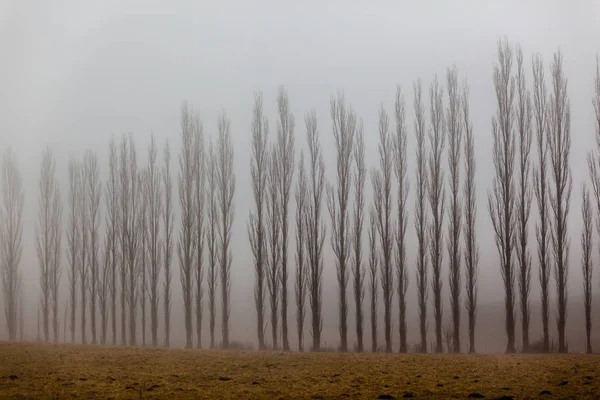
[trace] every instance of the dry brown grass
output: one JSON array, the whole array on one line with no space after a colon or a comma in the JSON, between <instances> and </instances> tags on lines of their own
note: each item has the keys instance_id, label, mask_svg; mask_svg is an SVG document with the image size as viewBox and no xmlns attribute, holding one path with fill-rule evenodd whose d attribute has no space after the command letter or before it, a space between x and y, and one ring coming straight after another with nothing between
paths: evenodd
<instances>
[{"instance_id":1,"label":"dry brown grass","mask_svg":"<svg viewBox=\"0 0 600 400\"><path fill-rule=\"evenodd\" d=\"M488 399L512 395L514 399L533 398L598 398L600 391L600 358L596 356L570 355L559 356L517 355L513 356L479 355L412 355L251 352L150 349L20 343L0 343L0 397L53 399L78 398L159 399L212 398L216 399L285 398L323 399L346 398L401 398L405 397L464 398L477 393ZM550 394L540 395L545 390Z\"/></svg>"}]
</instances>

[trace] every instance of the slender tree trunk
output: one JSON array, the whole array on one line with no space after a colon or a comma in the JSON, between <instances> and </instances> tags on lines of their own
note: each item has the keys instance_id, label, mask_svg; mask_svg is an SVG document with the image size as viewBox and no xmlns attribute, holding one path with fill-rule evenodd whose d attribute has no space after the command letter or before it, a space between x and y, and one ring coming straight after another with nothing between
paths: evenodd
<instances>
[{"instance_id":1,"label":"slender tree trunk","mask_svg":"<svg viewBox=\"0 0 600 400\"><path fill-rule=\"evenodd\" d=\"M477 207L476 198L475 169L476 167L473 128L469 115L469 89L466 81L463 87L461 104L465 136L464 148L465 168L464 199L464 204L465 208L464 213L465 217L464 226L465 248L464 252L466 269L465 273L466 279L466 288L467 300L466 307L468 315L469 337L469 353L475 353L475 332L477 300L477 285L479 253L479 248L477 244L475 227Z\"/></svg>"},{"instance_id":2,"label":"slender tree trunk","mask_svg":"<svg viewBox=\"0 0 600 400\"><path fill-rule=\"evenodd\" d=\"M430 152L428 162L428 189L429 201L432 212L432 220L429 229L430 250L432 269L432 288L434 300L434 307L436 342L436 353L443 353L442 329L442 319L443 307L441 297L443 287L441 279L443 236L443 223L445 207L445 190L443 182L444 173L441 167L441 159L445 143L445 124L443 108L443 90L436 77L430 88L430 101L431 129L429 134L430 146Z\"/></svg>"},{"instance_id":3,"label":"slender tree trunk","mask_svg":"<svg viewBox=\"0 0 600 400\"><path fill-rule=\"evenodd\" d=\"M559 352L564 354L568 351L565 334L567 298L567 281L569 266L569 255L570 245L567 235L567 221L572 185L572 177L569 162L571 142L570 123L570 105L567 93L567 82L562 65L562 55L560 51L554 54L554 60L551 66L552 84L552 90L550 95L548 120L549 130L549 139L548 144L549 148L552 183L550 197L551 210L553 215L551 239L554 258L554 270L556 282L558 314L557 319Z\"/></svg>"},{"instance_id":4,"label":"slender tree trunk","mask_svg":"<svg viewBox=\"0 0 600 400\"><path fill-rule=\"evenodd\" d=\"M170 322L171 300L171 265L173 250L173 243L172 238L174 218L172 200L172 179L170 171L171 158L169 145L167 140L164 149L164 163L162 173L162 179L164 194L164 206L162 216L164 228L164 239L163 248L165 276L164 287L164 298L165 336L165 346L170 348Z\"/></svg>"},{"instance_id":5,"label":"slender tree trunk","mask_svg":"<svg viewBox=\"0 0 600 400\"><path fill-rule=\"evenodd\" d=\"M196 171L193 147L193 139L196 132L202 129L200 123L198 114L192 110L190 110L185 102L182 106L181 118L182 134L182 148L179 160L179 196L181 208L181 221L179 238L177 250L180 268L180 276L184 307L184 312L186 348L192 348L192 299L193 287L192 272L196 242L194 238L194 234L196 222L196 214L194 210L194 200L193 196Z\"/></svg>"},{"instance_id":6,"label":"slender tree trunk","mask_svg":"<svg viewBox=\"0 0 600 400\"><path fill-rule=\"evenodd\" d=\"M515 242L515 205L516 195L514 181L515 140L513 132L514 118L513 110L514 88L514 79L511 75L513 57L512 48L506 39L498 42L498 63L494 67L494 83L496 90L498 105L497 115L492 119L492 127L494 143L493 152L493 158L495 173L492 189L488 193L488 206L495 234L497 247L501 264L501 273L505 288L505 302L507 342L506 353L515 353L514 281L515 277L512 258Z\"/></svg>"},{"instance_id":7,"label":"slender tree trunk","mask_svg":"<svg viewBox=\"0 0 600 400\"><path fill-rule=\"evenodd\" d=\"M592 218L588 217L594 213L589 206L585 207L585 201L589 196L589 189L585 188L584 193L584 202L582 206L585 236L582 236L582 243L584 258L583 268L584 276L584 291L586 322L587 347L586 352L592 353L591 340L591 314L592 292L592 263L590 254L593 248L590 229L587 225ZM588 153L588 162L590 177L596 208L596 228L600 234L600 62L597 56L597 62L595 80L595 91L592 103L595 114L596 148L592 152ZM588 216L585 211L588 211Z\"/></svg>"},{"instance_id":8,"label":"slender tree trunk","mask_svg":"<svg viewBox=\"0 0 600 400\"><path fill-rule=\"evenodd\" d=\"M364 189L366 178L365 149L362 119L357 126L355 146L353 150L355 165L353 180L355 191L353 219L354 226L351 233L353 249L353 268L352 273L355 305L356 309L356 324L357 346L356 350L359 352L364 352L364 345L363 332L364 320L363 305L365 292L364 288L365 272L365 267L363 260L362 242L364 217Z\"/></svg>"},{"instance_id":9,"label":"slender tree trunk","mask_svg":"<svg viewBox=\"0 0 600 400\"><path fill-rule=\"evenodd\" d=\"M218 125L217 154L217 174L218 202L221 220L219 227L220 272L221 276L222 308L222 326L223 348L227 349L229 346L229 327L230 305L232 251L230 247L231 237L231 231L234 215L234 209L233 198L235 190L235 176L233 170L233 160L234 154L230 131L230 121L223 110L219 116Z\"/></svg>"},{"instance_id":10,"label":"slender tree trunk","mask_svg":"<svg viewBox=\"0 0 600 400\"><path fill-rule=\"evenodd\" d=\"M541 55L537 54L533 59L533 79L534 83L533 98L534 119L536 131L536 145L538 157L538 164L534 166L533 176L534 180L534 191L538 208L539 217L535 229L538 248L537 253L539 265L539 278L541 290L541 309L543 336L543 352L549 352L550 341L549 336L549 278L550 272L549 247L549 225L547 163L548 151L548 143L546 139L548 134L547 119L547 98L544 74L544 68Z\"/></svg>"},{"instance_id":11,"label":"slender tree trunk","mask_svg":"<svg viewBox=\"0 0 600 400\"><path fill-rule=\"evenodd\" d=\"M339 313L340 351L344 352L348 351L347 326L347 317L348 309L347 298L348 268L350 253L349 207L351 182L352 153L356 131L357 121L356 113L345 102L344 94L340 91L337 96L331 98L331 115L333 122L333 131L336 153L337 186L329 185L327 192L327 204L332 222L331 227L332 232L331 242L335 258L336 270L339 292Z\"/></svg>"},{"instance_id":12,"label":"slender tree trunk","mask_svg":"<svg viewBox=\"0 0 600 400\"><path fill-rule=\"evenodd\" d=\"M378 262L377 242L378 228L378 217L375 205L370 207L370 215L368 235L369 251L369 264L370 286L371 323L371 352L378 352L377 312L378 298L378 282L377 278Z\"/></svg>"},{"instance_id":13,"label":"slender tree trunk","mask_svg":"<svg viewBox=\"0 0 600 400\"><path fill-rule=\"evenodd\" d=\"M448 164L449 168L450 206L448 217L449 221L448 230L449 276L450 297L452 321L452 343L450 351L457 353L461 352L460 330L461 310L461 248L460 244L462 223L462 200L460 182L460 158L463 132L460 95L458 84L458 72L455 66L447 71L447 81L449 101L446 116L448 135Z\"/></svg>"},{"instance_id":14,"label":"slender tree trunk","mask_svg":"<svg viewBox=\"0 0 600 400\"><path fill-rule=\"evenodd\" d=\"M207 178L207 193L206 193L208 205L207 211L208 217L207 245L208 253L208 269L207 274L209 309L210 348L215 348L215 335L216 309L216 292L218 275L217 268L217 230L219 217L217 205L217 163L212 138L209 144ZM264 350L264 328L261 334Z\"/></svg>"},{"instance_id":15,"label":"slender tree trunk","mask_svg":"<svg viewBox=\"0 0 600 400\"><path fill-rule=\"evenodd\" d=\"M296 299L297 317L298 351L304 352L304 334L305 302L308 279L307 275L306 244L306 210L309 199L307 195L308 188L304 163L304 151L301 152L298 169L298 177L295 195L296 205L296 215L295 219L296 225L296 274L295 285Z\"/></svg>"},{"instance_id":16,"label":"slender tree trunk","mask_svg":"<svg viewBox=\"0 0 600 400\"><path fill-rule=\"evenodd\" d=\"M294 151L294 133L295 121L290 109L287 91L281 86L278 91L277 102L278 112L279 118L277 126L277 143L279 190L279 204L281 219L281 306L282 344L284 352L290 350L288 335L288 260L288 209L295 162Z\"/></svg>"},{"instance_id":17,"label":"slender tree trunk","mask_svg":"<svg viewBox=\"0 0 600 400\"><path fill-rule=\"evenodd\" d=\"M0 203L0 215L2 219L0 223L0 268L4 298L4 306L10 342L18 339L19 320L21 325L21 341L23 330L23 283L20 265L22 250L23 208L24 202L23 179L18 167L16 156L11 148L5 150L2 162L2 195Z\"/></svg>"},{"instance_id":18,"label":"slender tree trunk","mask_svg":"<svg viewBox=\"0 0 600 400\"><path fill-rule=\"evenodd\" d=\"M519 275L518 279L519 285L522 326L522 344L524 353L529 350L529 324L530 318L529 299L531 275L531 256L528 249L528 224L532 198L529 178L530 172L530 152L532 140L531 124L532 108L530 95L526 88L523 64L523 50L518 46L517 51L517 104L516 115L519 140L519 180L517 206L517 234L516 249L519 265Z\"/></svg>"},{"instance_id":19,"label":"slender tree trunk","mask_svg":"<svg viewBox=\"0 0 600 400\"><path fill-rule=\"evenodd\" d=\"M312 346L312 351L320 351L321 347L322 315L322 282L323 260L322 252L326 230L322 217L322 206L325 183L324 172L324 161L318 134L316 112L312 110L304 116L307 134L309 167L310 168L307 195L309 199L307 207L306 222L307 236L306 240L309 266L308 279L309 300L311 311L311 324L313 341Z\"/></svg>"},{"instance_id":20,"label":"slender tree trunk","mask_svg":"<svg viewBox=\"0 0 600 400\"><path fill-rule=\"evenodd\" d=\"M400 86L397 86L395 104L396 135L394 136L393 145L394 153L393 153L395 172L398 184L398 216L396 230L396 241L397 285L399 317L400 353L404 353L408 352L407 343L406 302L406 293L409 283L407 262L406 257L406 233L408 217L407 202L407 198L409 190L409 184L407 176L407 136L405 120L405 105L403 96Z\"/></svg>"},{"instance_id":21,"label":"slender tree trunk","mask_svg":"<svg viewBox=\"0 0 600 400\"><path fill-rule=\"evenodd\" d=\"M268 120L263 115L263 102L261 93L256 93L253 113L252 130L252 154L250 164L254 202L256 209L250 212L248 227L248 232L250 244L254 259L255 286L254 291L254 297L257 316L257 331L259 350L266 350L264 334L265 330L264 314L265 310L265 278L267 274L267 253L265 231L265 207L267 183L268 152L267 148ZM214 343L214 288L215 284L214 259L214 236L215 232L213 227L209 234L209 298L211 318L211 348ZM210 217L209 225L213 225L215 208L214 197L214 190L209 189L209 213ZM211 160L212 166L209 172L209 187L215 184L214 169L214 161Z\"/></svg>"},{"instance_id":22,"label":"slender tree trunk","mask_svg":"<svg viewBox=\"0 0 600 400\"><path fill-rule=\"evenodd\" d=\"M415 118L414 127L417 144L416 153L416 183L417 189L415 204L416 211L415 218L415 226L418 244L416 280L417 284L419 319L419 324L420 342L419 346L420 352L427 353L427 311L428 289L427 258L428 254L427 225L427 210L426 206L427 198L428 179L427 170L425 134L426 131L424 109L422 98L422 84L420 79L413 84L414 94L414 104Z\"/></svg>"}]
</instances>

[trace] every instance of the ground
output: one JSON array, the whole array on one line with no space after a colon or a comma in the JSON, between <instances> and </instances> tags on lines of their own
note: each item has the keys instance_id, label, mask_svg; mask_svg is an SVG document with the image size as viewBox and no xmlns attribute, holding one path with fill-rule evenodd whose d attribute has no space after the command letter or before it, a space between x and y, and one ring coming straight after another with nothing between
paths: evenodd
<instances>
[{"instance_id":1,"label":"ground","mask_svg":"<svg viewBox=\"0 0 600 400\"><path fill-rule=\"evenodd\" d=\"M0 342L0 398L19 398L60 399L67 398L160 399L194 399L198 398L231 399L263 399L411 398L515 398L598 398L600 391L600 357L581 355L510 355L429 355L250 352L195 350L177 350Z\"/></svg>"}]
</instances>

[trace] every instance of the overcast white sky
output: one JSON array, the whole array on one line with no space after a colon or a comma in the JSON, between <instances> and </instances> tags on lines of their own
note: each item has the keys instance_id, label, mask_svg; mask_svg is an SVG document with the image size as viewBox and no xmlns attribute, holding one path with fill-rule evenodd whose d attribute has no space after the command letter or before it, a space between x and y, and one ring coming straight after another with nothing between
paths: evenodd
<instances>
[{"instance_id":1,"label":"overcast white sky","mask_svg":"<svg viewBox=\"0 0 600 400\"><path fill-rule=\"evenodd\" d=\"M573 192L569 226L572 239L570 293L575 294L581 286L579 278L580 183L587 178L585 155L594 142L592 99L596 56L600 49L600 2L590 0L574 1L289 1L59 1L53 2L0 0L0 148L14 147L25 179L26 199L23 264L28 294L37 291L37 262L32 244L40 155L46 144L52 146L57 157L62 189L66 194L66 163L70 153L81 154L87 147L98 151L104 176L110 136L133 132L142 161L152 130L161 146L168 137L175 157L179 149L179 112L183 99L200 111L206 134L215 134L217 113L224 108L231 119L237 179L233 274L233 331L240 330L235 317L253 312L253 302L239 300L251 294L253 273L246 230L250 193L248 166L253 91L262 90L271 132L275 132L276 92L279 85L287 87L296 123L296 148L305 147L303 114L315 107L330 177L333 160L329 98L337 89L344 89L347 99L364 121L368 162L373 166L377 159L377 109L382 103L391 113L396 83L405 91L409 132L410 178L414 182L414 147L412 82L421 76L426 91L435 74L445 83L446 68L456 63L461 79L467 78L471 88L471 108L477 152L477 173L481 259L481 302L502 301L503 295L487 205L487 193L491 180L491 118L496 106L491 77L498 39L506 35L512 44L522 44L530 85L532 53L541 52L548 68L554 51L563 50L571 108ZM334 315L337 292L332 263L326 265L326 318ZM534 256L533 295L538 294L537 263ZM411 207L409 218L410 245L414 241ZM417 303L413 290L409 291L411 309ZM35 315L35 297L28 312ZM328 240L326 261L332 258ZM180 279L172 279L178 294ZM175 307L182 301L174 296ZM412 190L408 202L414 203ZM409 263L416 255L409 253Z\"/></svg>"}]
</instances>

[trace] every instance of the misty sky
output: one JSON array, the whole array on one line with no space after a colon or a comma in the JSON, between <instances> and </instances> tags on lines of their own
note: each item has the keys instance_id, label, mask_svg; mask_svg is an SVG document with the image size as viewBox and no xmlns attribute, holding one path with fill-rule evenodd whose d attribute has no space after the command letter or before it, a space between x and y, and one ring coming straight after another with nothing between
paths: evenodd
<instances>
[{"instance_id":1,"label":"misty sky","mask_svg":"<svg viewBox=\"0 0 600 400\"><path fill-rule=\"evenodd\" d=\"M180 109L183 99L200 112L206 135L215 135L218 112L224 108L231 120L237 179L233 241L232 336L242 329L235 316L254 313L253 301L247 301L253 287L253 269L246 228L251 193L249 184L250 130L254 91L262 91L272 137L275 132L277 86L285 85L296 120L296 149L306 148L303 115L311 108L316 109L329 178L333 177L333 141L329 111L330 96L341 88L363 122L369 168L377 162L377 109L382 103L391 114L396 84L401 84L405 96L408 133L409 177L411 182L408 249L414 249L414 177L413 82L421 76L428 115L428 86L436 73L445 86L446 68L456 64L460 79L468 78L476 149L479 241L480 247L480 303L503 301L503 292L487 204L487 193L491 180L491 119L496 107L492 79L497 40L506 35L511 43L523 45L528 83L531 88L531 55L538 51L544 56L547 78L553 51L562 49L571 107L573 192L569 223L571 246L570 295L580 292L580 183L588 177L585 155L594 143L593 109L591 103L596 56L600 49L600 3L596 1L428 1L410 2L388 1L188 1L165 2L161 1L48 2L0 0L0 149L10 146L16 151L25 186L24 249L22 263L27 293L39 293L38 266L33 245L40 156L46 144L54 149L63 198L67 198L66 163L70 154L81 155L88 147L99 152L102 178L106 176L108 145L111 135L134 134L140 162L145 160L150 133L154 132L161 147L168 138L173 148L173 179L180 145ZM329 239L325 244L325 323L337 326L335 299L337 294ZM181 307L177 259L173 262L174 309ZM532 297L538 297L537 258L533 256ZM416 314L416 292L410 287L408 294L410 313ZM27 313L35 318L37 297L29 298ZM444 258L444 285L447 290L447 254ZM531 220L532 229L538 215L534 205ZM407 257L412 266L416 254L410 251ZM414 269L411 265L410 279L414 281Z\"/></svg>"}]
</instances>

